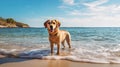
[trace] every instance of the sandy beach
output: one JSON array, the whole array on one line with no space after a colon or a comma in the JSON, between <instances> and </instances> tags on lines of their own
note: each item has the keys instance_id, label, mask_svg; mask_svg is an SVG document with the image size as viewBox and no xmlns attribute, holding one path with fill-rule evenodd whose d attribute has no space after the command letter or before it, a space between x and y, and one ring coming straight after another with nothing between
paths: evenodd
<instances>
[{"instance_id":1,"label":"sandy beach","mask_svg":"<svg viewBox=\"0 0 120 67\"><path fill-rule=\"evenodd\" d=\"M48 60L34 59L28 59L14 58L9 58L2 55L0 55L0 67L120 67L120 64L99 64L91 63L77 62L70 61L64 60Z\"/></svg>"}]
</instances>

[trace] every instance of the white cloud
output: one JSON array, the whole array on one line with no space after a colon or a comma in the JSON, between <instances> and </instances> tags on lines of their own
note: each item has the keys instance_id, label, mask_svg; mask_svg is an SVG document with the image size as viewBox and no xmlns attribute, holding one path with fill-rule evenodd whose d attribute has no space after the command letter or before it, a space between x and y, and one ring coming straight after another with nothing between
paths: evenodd
<instances>
[{"instance_id":1,"label":"white cloud","mask_svg":"<svg viewBox=\"0 0 120 67\"><path fill-rule=\"evenodd\" d=\"M70 18L71 17L38 17L34 18L36 17L32 18L26 18L25 17L24 22L28 22L26 23L30 25L30 26L37 27L44 27L44 25L43 25L46 20L51 19L56 19L60 21L61 22L61 26L64 27L102 27L100 26L105 27L109 27L107 26L111 27L115 26L113 27L119 27L120 25L120 18L119 20L120 16L120 15L117 15L113 17L111 16L104 16L100 15L100 16L85 17L85 18L74 17Z\"/></svg>"},{"instance_id":2,"label":"white cloud","mask_svg":"<svg viewBox=\"0 0 120 67\"><path fill-rule=\"evenodd\" d=\"M117 16L112 17L108 16L97 16L85 18L77 18L79 17L71 18L63 18L59 19L62 20L62 26L75 27L102 27L100 26L105 27L109 27L107 26L111 27L115 26L113 27L119 27L120 25L120 18L119 20L120 15Z\"/></svg>"},{"instance_id":3,"label":"white cloud","mask_svg":"<svg viewBox=\"0 0 120 67\"><path fill-rule=\"evenodd\" d=\"M99 27L97 26L102 27L100 26L105 27L109 27L107 26L114 27L112 26L117 27L119 27L120 25L120 5L113 4L103 5L104 4L110 1L108 0L99 0L91 2L84 3L86 2L78 3L81 1L79 0L80 1L76 0L78 1L74 0L62 0L64 4L63 6L63 4L59 6L60 9L64 9L64 12L66 12L66 14L63 14L67 17L39 17L29 18L27 19L26 17L25 23L26 21L29 25L29 22L31 26L43 27L43 23L48 19L57 19L61 22L61 26L66 27L89 27L87 26L92 27ZM35 25L36 24L38 25Z\"/></svg>"},{"instance_id":4,"label":"white cloud","mask_svg":"<svg viewBox=\"0 0 120 67\"><path fill-rule=\"evenodd\" d=\"M68 11L68 15L75 16L92 16L97 14L89 11L90 12L82 12L79 10L74 10L72 11Z\"/></svg>"},{"instance_id":5,"label":"white cloud","mask_svg":"<svg viewBox=\"0 0 120 67\"><path fill-rule=\"evenodd\" d=\"M92 2L88 2L86 3L85 1L81 3L78 3L81 1L77 2L76 0L74 0L74 5L70 6L66 5L68 6L64 5L64 7L66 6L67 8L64 8L64 10L67 14L66 15L70 16L68 17L64 17L59 20L62 20L63 24L63 26L68 26L72 27L70 26L83 27L89 26L91 27L95 27L99 26L100 28L100 26L105 27L109 27L107 26L114 27L112 26L117 27L119 27L120 25L120 18L119 20L120 16L120 5L116 4L110 4L104 5L110 1L111 0L97 0ZM72 9L69 8L71 7ZM70 18L71 17L73 18Z\"/></svg>"},{"instance_id":6,"label":"white cloud","mask_svg":"<svg viewBox=\"0 0 120 67\"><path fill-rule=\"evenodd\" d=\"M120 5L115 4L109 5L101 5L106 3L110 1L108 0L99 0L91 2L86 2L88 3L82 2L84 3L77 4L77 3L81 2L77 0L78 1L74 0L74 4L76 4L78 5L67 6L69 5L65 6L67 5L61 5L61 8L64 9L64 13L65 11L67 15L69 15L73 16L71 15L76 16L96 16L103 15L114 16L118 14L120 14ZM85 6L87 7L82 7Z\"/></svg>"},{"instance_id":7,"label":"white cloud","mask_svg":"<svg viewBox=\"0 0 120 67\"><path fill-rule=\"evenodd\" d=\"M63 3L69 5L74 5L74 0L63 0Z\"/></svg>"},{"instance_id":8,"label":"white cloud","mask_svg":"<svg viewBox=\"0 0 120 67\"><path fill-rule=\"evenodd\" d=\"M107 0L99 0L89 3L82 3L85 5L91 7L95 7L107 2L109 1Z\"/></svg>"},{"instance_id":9,"label":"white cloud","mask_svg":"<svg viewBox=\"0 0 120 67\"><path fill-rule=\"evenodd\" d=\"M107 6L101 6L91 7L93 8L89 7L88 8L89 12L95 15L101 15L114 16L118 14L120 14L120 5L109 5ZM88 12L88 14L89 14L89 13Z\"/></svg>"}]
</instances>

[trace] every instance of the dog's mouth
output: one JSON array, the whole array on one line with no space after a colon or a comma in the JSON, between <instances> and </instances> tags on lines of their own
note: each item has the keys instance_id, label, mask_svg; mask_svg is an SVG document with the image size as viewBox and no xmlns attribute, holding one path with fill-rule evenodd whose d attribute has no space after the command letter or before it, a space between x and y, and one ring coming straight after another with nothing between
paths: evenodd
<instances>
[{"instance_id":1,"label":"dog's mouth","mask_svg":"<svg viewBox=\"0 0 120 67\"><path fill-rule=\"evenodd\" d=\"M53 26L50 26L50 32L54 32Z\"/></svg>"},{"instance_id":2,"label":"dog's mouth","mask_svg":"<svg viewBox=\"0 0 120 67\"><path fill-rule=\"evenodd\" d=\"M50 29L50 32L54 32L54 30L52 29Z\"/></svg>"}]
</instances>

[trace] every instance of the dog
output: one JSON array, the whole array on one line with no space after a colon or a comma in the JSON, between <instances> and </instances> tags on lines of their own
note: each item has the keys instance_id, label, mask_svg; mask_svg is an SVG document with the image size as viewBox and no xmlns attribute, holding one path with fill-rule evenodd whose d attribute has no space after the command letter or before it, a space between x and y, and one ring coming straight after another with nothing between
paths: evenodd
<instances>
[{"instance_id":1,"label":"dog","mask_svg":"<svg viewBox=\"0 0 120 67\"><path fill-rule=\"evenodd\" d=\"M66 41L70 49L71 47L71 37L69 32L62 30L59 29L59 28L61 24L58 20L48 20L44 22L45 29L46 28L47 28L49 35L49 39L51 50L51 54L53 54L54 46L55 43L57 46L57 55L61 54L60 53L60 44L64 45L63 46L63 49L65 49L65 44L64 46L65 41Z\"/></svg>"}]
</instances>

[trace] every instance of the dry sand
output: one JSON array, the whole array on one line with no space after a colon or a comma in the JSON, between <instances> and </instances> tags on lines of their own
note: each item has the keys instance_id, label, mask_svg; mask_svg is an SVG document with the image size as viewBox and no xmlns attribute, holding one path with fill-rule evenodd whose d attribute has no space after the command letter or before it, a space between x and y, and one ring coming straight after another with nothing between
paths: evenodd
<instances>
[{"instance_id":1,"label":"dry sand","mask_svg":"<svg viewBox=\"0 0 120 67\"><path fill-rule=\"evenodd\" d=\"M98 64L90 63L76 62L64 60L48 60L34 59L27 59L13 58L8 58L4 56L0 55L0 67L120 67L120 64Z\"/></svg>"}]
</instances>

